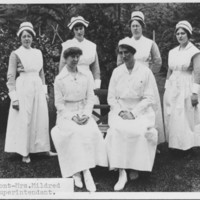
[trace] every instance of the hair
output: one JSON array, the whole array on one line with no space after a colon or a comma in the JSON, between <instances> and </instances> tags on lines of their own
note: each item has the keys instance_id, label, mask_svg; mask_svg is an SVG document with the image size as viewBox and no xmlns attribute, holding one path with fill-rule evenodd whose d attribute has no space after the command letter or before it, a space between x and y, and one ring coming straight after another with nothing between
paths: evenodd
<instances>
[{"instance_id":1,"label":"hair","mask_svg":"<svg viewBox=\"0 0 200 200\"><path fill-rule=\"evenodd\" d=\"M82 55L82 50L80 48L76 47L71 47L69 48L68 48L64 51L63 56L66 60L69 56L80 55L78 56Z\"/></svg>"},{"instance_id":2,"label":"hair","mask_svg":"<svg viewBox=\"0 0 200 200\"><path fill-rule=\"evenodd\" d=\"M82 27L83 26L85 30L86 28L86 27L83 23L79 22L77 23L72 27L72 31L74 31L74 28L78 27Z\"/></svg>"},{"instance_id":3,"label":"hair","mask_svg":"<svg viewBox=\"0 0 200 200\"><path fill-rule=\"evenodd\" d=\"M32 31L28 29L23 30L19 35L19 37L20 39L24 31L28 32L32 37L33 39L34 37L34 35Z\"/></svg>"},{"instance_id":4,"label":"hair","mask_svg":"<svg viewBox=\"0 0 200 200\"><path fill-rule=\"evenodd\" d=\"M125 48L134 55L136 53L136 49L128 45L124 44L120 45L117 47L117 53L119 53L119 47Z\"/></svg>"},{"instance_id":5,"label":"hair","mask_svg":"<svg viewBox=\"0 0 200 200\"><path fill-rule=\"evenodd\" d=\"M142 27L143 29L145 26L145 25L143 21L138 19L132 19L134 20L131 19L129 23L130 25L130 27L133 21L137 21Z\"/></svg>"},{"instance_id":6,"label":"hair","mask_svg":"<svg viewBox=\"0 0 200 200\"><path fill-rule=\"evenodd\" d=\"M180 28L184 30L186 32L188 39L190 39L192 35L190 33L188 30L182 27L177 28L175 31L175 35Z\"/></svg>"}]
</instances>

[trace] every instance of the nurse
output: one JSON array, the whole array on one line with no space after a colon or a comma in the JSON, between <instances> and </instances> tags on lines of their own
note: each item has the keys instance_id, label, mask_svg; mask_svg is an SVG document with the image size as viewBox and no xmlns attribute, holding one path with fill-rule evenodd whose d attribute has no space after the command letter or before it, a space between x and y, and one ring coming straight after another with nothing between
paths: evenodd
<instances>
[{"instance_id":1,"label":"nurse","mask_svg":"<svg viewBox=\"0 0 200 200\"><path fill-rule=\"evenodd\" d=\"M184 151L189 150L193 147L200 146L200 108L198 103L199 101L199 76L197 76L199 73L199 49L195 45L191 43L190 39L192 35L192 27L189 22L184 20L177 23L175 28L175 32L176 38L179 44L178 46L170 50L168 58L168 69L167 78L165 86L166 89L164 95L164 111L165 127L167 136L167 140L169 144L169 148L173 150L182 150ZM196 64L196 60L198 61Z\"/></svg>"},{"instance_id":2,"label":"nurse","mask_svg":"<svg viewBox=\"0 0 200 200\"><path fill-rule=\"evenodd\" d=\"M135 178L138 177L138 171L151 171L153 166L157 144L158 136L157 130L155 128L155 101L153 88L151 86L155 79L150 69L143 64L135 60L134 56L137 51L134 46L134 44L131 39L127 37L127 38L120 40L118 46L118 53L123 61L123 64L114 69L113 73L110 80L108 92L108 102L111 107L111 110L109 114L109 128L105 139L107 148L110 170L114 169L119 171L119 178L114 187L114 191L122 190L127 182L127 169L131 169L134 174Z\"/></svg>"},{"instance_id":3,"label":"nurse","mask_svg":"<svg viewBox=\"0 0 200 200\"><path fill-rule=\"evenodd\" d=\"M67 47L63 54L66 63L61 71L56 77L54 85L55 97L55 104L57 111L57 120L56 125L51 132L53 141L57 151L61 172L63 177L73 177L75 185L76 187L83 188L82 176L84 180L86 188L89 192L96 192L96 186L91 173L90 169L97 166L107 167L107 155L103 136L94 120L91 116L94 103L93 78L91 72L79 70L78 66L79 59L82 54L82 50L78 46Z\"/></svg>"}]
</instances>

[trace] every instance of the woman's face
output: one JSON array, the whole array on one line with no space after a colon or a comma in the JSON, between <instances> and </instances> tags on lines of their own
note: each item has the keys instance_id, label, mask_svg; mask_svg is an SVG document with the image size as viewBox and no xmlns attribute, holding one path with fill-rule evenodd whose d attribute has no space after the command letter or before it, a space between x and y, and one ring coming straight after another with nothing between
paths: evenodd
<instances>
[{"instance_id":1,"label":"woman's face","mask_svg":"<svg viewBox=\"0 0 200 200\"><path fill-rule=\"evenodd\" d=\"M135 39L139 39L141 37L142 33L142 26L141 25L137 20L133 20L131 23L131 30L132 34Z\"/></svg>"},{"instance_id":2,"label":"woman's face","mask_svg":"<svg viewBox=\"0 0 200 200\"><path fill-rule=\"evenodd\" d=\"M22 45L26 48L30 48L32 43L33 39L32 35L25 30L22 32L21 39L21 41Z\"/></svg>"},{"instance_id":3,"label":"woman's face","mask_svg":"<svg viewBox=\"0 0 200 200\"><path fill-rule=\"evenodd\" d=\"M180 28L176 31L176 35L177 41L178 41L180 45L185 44L187 43L189 39L187 34L184 29Z\"/></svg>"},{"instance_id":4,"label":"woman's face","mask_svg":"<svg viewBox=\"0 0 200 200\"><path fill-rule=\"evenodd\" d=\"M83 25L79 25L81 26L76 26L73 28L74 36L76 39L81 40L84 38L85 33L85 29Z\"/></svg>"},{"instance_id":5,"label":"woman's face","mask_svg":"<svg viewBox=\"0 0 200 200\"><path fill-rule=\"evenodd\" d=\"M78 54L74 55L72 55L68 56L65 60L66 64L71 68L76 68L79 61L80 55Z\"/></svg>"},{"instance_id":6,"label":"woman's face","mask_svg":"<svg viewBox=\"0 0 200 200\"><path fill-rule=\"evenodd\" d=\"M130 51L129 52L127 48L119 46L118 53L121 57L124 63L127 63L133 60L133 55Z\"/></svg>"}]
</instances>

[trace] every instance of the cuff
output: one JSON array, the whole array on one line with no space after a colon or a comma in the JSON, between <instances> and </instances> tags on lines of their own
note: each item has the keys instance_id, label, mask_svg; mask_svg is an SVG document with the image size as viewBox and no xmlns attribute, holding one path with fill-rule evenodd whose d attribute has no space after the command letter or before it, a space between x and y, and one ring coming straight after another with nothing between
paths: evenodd
<instances>
[{"instance_id":1,"label":"cuff","mask_svg":"<svg viewBox=\"0 0 200 200\"><path fill-rule=\"evenodd\" d=\"M17 100L18 100L17 94L15 90L14 90L10 92L9 91L9 96L12 102L16 101Z\"/></svg>"},{"instance_id":2,"label":"cuff","mask_svg":"<svg viewBox=\"0 0 200 200\"><path fill-rule=\"evenodd\" d=\"M92 115L91 111L89 110L84 110L83 113L83 115L85 115L89 117L93 116Z\"/></svg>"},{"instance_id":3,"label":"cuff","mask_svg":"<svg viewBox=\"0 0 200 200\"><path fill-rule=\"evenodd\" d=\"M194 93L198 94L199 93L200 85L195 83L193 83L192 88L192 93Z\"/></svg>"},{"instance_id":4,"label":"cuff","mask_svg":"<svg viewBox=\"0 0 200 200\"><path fill-rule=\"evenodd\" d=\"M135 113L137 112L131 111L132 114L135 119L138 115Z\"/></svg>"},{"instance_id":5,"label":"cuff","mask_svg":"<svg viewBox=\"0 0 200 200\"><path fill-rule=\"evenodd\" d=\"M164 88L166 89L167 88L169 84L169 80L167 78L165 84Z\"/></svg>"},{"instance_id":6,"label":"cuff","mask_svg":"<svg viewBox=\"0 0 200 200\"><path fill-rule=\"evenodd\" d=\"M95 89L96 89L100 88L101 84L101 80L99 79L95 79Z\"/></svg>"},{"instance_id":7,"label":"cuff","mask_svg":"<svg viewBox=\"0 0 200 200\"><path fill-rule=\"evenodd\" d=\"M47 87L47 85L43 85L42 88L43 86L43 90L45 94L48 94Z\"/></svg>"}]
</instances>

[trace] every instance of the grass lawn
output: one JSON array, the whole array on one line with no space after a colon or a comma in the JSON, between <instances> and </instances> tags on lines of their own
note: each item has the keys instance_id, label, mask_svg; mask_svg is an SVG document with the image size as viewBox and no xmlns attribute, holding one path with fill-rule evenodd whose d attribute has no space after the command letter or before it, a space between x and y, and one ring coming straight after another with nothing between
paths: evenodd
<instances>
[{"instance_id":1,"label":"grass lawn","mask_svg":"<svg viewBox=\"0 0 200 200\"><path fill-rule=\"evenodd\" d=\"M185 157L175 158L169 153L166 143L158 146L162 153L156 155L154 167L152 173L144 172L140 172L140 176L137 180L128 182L123 192L179 192L200 191L200 148L194 148L195 155L189 155ZM0 178L52 178L61 177L61 175L58 163L57 157L49 157L40 154L36 155L31 155L32 163L26 164L21 162L21 157L16 154L12 154L4 153L4 134L1 134L0 139ZM97 191L102 192L113 192L113 187L116 182L118 177L118 172L110 171L106 168L97 167L96 169L92 169L92 173L97 187ZM85 192L85 189L79 189L75 188L75 191L80 192Z\"/></svg>"},{"instance_id":2,"label":"grass lawn","mask_svg":"<svg viewBox=\"0 0 200 200\"><path fill-rule=\"evenodd\" d=\"M156 155L153 171L151 173L145 172L140 172L140 176L137 180L133 181L129 181L126 186L122 192L192 192L196 192L200 191L200 148L194 148L194 154L183 157L175 157L170 154L166 142L158 147L161 153ZM58 161L57 157L48 157L44 155L31 155L31 163L27 164L21 162L21 157L16 154L9 154L4 152L5 133L3 131L0 135L0 178L52 178L61 177ZM110 171L106 168L96 167L98 168L92 169L92 173L97 187L97 192L113 192L113 187L116 182L118 177L118 172ZM158 84L161 95L163 94L164 76L157 77ZM55 121L55 115L50 116L50 128L54 125ZM75 188L75 192L85 192L85 189L79 189Z\"/></svg>"}]
</instances>

